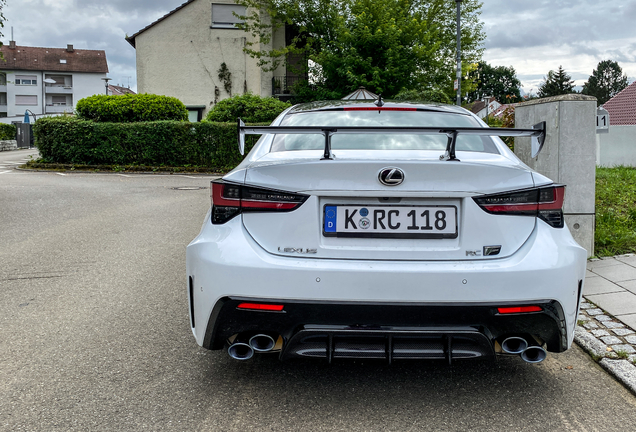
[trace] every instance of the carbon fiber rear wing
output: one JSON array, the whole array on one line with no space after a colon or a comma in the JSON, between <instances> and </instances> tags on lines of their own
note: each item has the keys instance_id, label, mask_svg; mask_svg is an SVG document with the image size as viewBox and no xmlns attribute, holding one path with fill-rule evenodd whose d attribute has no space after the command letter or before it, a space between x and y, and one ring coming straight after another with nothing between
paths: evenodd
<instances>
[{"instance_id":1,"label":"carbon fiber rear wing","mask_svg":"<svg viewBox=\"0 0 636 432\"><path fill-rule=\"evenodd\" d=\"M442 134L447 135L448 139L445 155L440 156L440 160L458 161L455 154L457 135L496 136L531 137L531 153L533 158L537 156L541 150L545 141L546 133L546 122L541 122L528 129L473 127L456 127L452 128L428 127L387 127L383 126L371 127L347 126L330 127L310 126L248 126L239 118L237 122L239 151L243 156L245 147L245 135L250 134L322 134L325 138L324 156L320 160L332 160L331 145L331 135L336 134L384 134L388 133L397 134L418 134L427 135Z\"/></svg>"}]
</instances>

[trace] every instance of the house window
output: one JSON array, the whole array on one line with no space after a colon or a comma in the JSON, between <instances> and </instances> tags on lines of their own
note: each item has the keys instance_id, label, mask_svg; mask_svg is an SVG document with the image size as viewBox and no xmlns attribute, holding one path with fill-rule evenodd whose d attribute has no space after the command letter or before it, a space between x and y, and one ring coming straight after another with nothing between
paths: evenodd
<instances>
[{"instance_id":1,"label":"house window","mask_svg":"<svg viewBox=\"0 0 636 432\"><path fill-rule=\"evenodd\" d=\"M33 75L34 76L28 75L16 75L15 78L15 84L18 85L37 85L37 76Z\"/></svg>"},{"instance_id":2,"label":"house window","mask_svg":"<svg viewBox=\"0 0 636 432\"><path fill-rule=\"evenodd\" d=\"M67 97L65 96L59 96L53 95L52 98L52 104L55 106L66 106L67 104Z\"/></svg>"},{"instance_id":3,"label":"house window","mask_svg":"<svg viewBox=\"0 0 636 432\"><path fill-rule=\"evenodd\" d=\"M17 105L30 106L37 106L38 104L37 99L37 95L17 95L15 96L16 100L15 104Z\"/></svg>"},{"instance_id":4,"label":"house window","mask_svg":"<svg viewBox=\"0 0 636 432\"><path fill-rule=\"evenodd\" d=\"M212 3L212 28L221 28L232 29L236 28L236 24L244 22L232 13L243 16L246 16L246 7L234 4L216 4Z\"/></svg>"}]
</instances>

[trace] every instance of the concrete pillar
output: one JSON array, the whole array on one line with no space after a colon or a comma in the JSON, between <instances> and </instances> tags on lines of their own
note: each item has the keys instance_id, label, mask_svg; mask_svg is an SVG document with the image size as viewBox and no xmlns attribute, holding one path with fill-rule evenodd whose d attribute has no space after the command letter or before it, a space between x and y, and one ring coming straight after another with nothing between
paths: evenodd
<instances>
[{"instance_id":1,"label":"concrete pillar","mask_svg":"<svg viewBox=\"0 0 636 432\"><path fill-rule=\"evenodd\" d=\"M594 252L595 206L596 142L595 118L596 114L596 98L576 93L528 101L517 106L515 110L515 128L530 128L541 121L547 121L547 136L543 149L536 159L531 158L531 147L530 138L515 138L515 153L525 164L556 182L567 186L564 207L565 221L575 240L588 251L588 256L592 256Z\"/></svg>"}]
</instances>

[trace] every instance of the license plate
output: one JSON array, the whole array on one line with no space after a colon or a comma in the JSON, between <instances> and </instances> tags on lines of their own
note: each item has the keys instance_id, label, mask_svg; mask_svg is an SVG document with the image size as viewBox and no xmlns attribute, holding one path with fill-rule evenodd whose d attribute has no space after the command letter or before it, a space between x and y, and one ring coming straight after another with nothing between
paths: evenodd
<instances>
[{"instance_id":1,"label":"license plate","mask_svg":"<svg viewBox=\"0 0 636 432\"><path fill-rule=\"evenodd\" d=\"M428 238L433 239L456 238L458 234L457 223L457 206L413 206L391 205L377 206L369 205L365 206L357 205L325 205L323 219L323 235L334 237L404 238Z\"/></svg>"}]
</instances>

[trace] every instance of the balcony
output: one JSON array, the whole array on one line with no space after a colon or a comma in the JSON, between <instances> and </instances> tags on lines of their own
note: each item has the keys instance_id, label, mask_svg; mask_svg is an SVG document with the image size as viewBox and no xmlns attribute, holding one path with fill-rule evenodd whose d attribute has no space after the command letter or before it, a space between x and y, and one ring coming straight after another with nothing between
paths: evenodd
<instances>
[{"instance_id":1,"label":"balcony","mask_svg":"<svg viewBox=\"0 0 636 432\"><path fill-rule=\"evenodd\" d=\"M74 110L72 105L60 104L47 104L46 106L46 110L45 110L47 114L55 114L68 113L72 113Z\"/></svg>"},{"instance_id":2,"label":"balcony","mask_svg":"<svg viewBox=\"0 0 636 432\"><path fill-rule=\"evenodd\" d=\"M8 108L6 101L5 103L0 102L0 112L6 113Z\"/></svg>"},{"instance_id":3,"label":"balcony","mask_svg":"<svg viewBox=\"0 0 636 432\"><path fill-rule=\"evenodd\" d=\"M0 93L6 93L7 91L7 87L6 83L4 84L0 84Z\"/></svg>"},{"instance_id":4,"label":"balcony","mask_svg":"<svg viewBox=\"0 0 636 432\"><path fill-rule=\"evenodd\" d=\"M73 88L72 86L68 86L53 84L46 84L45 89L45 93L48 94L73 94Z\"/></svg>"},{"instance_id":5,"label":"balcony","mask_svg":"<svg viewBox=\"0 0 636 432\"><path fill-rule=\"evenodd\" d=\"M274 76L272 79L272 95L282 100L287 100L291 99L293 91L293 87L300 82L307 81L307 76Z\"/></svg>"}]
</instances>

